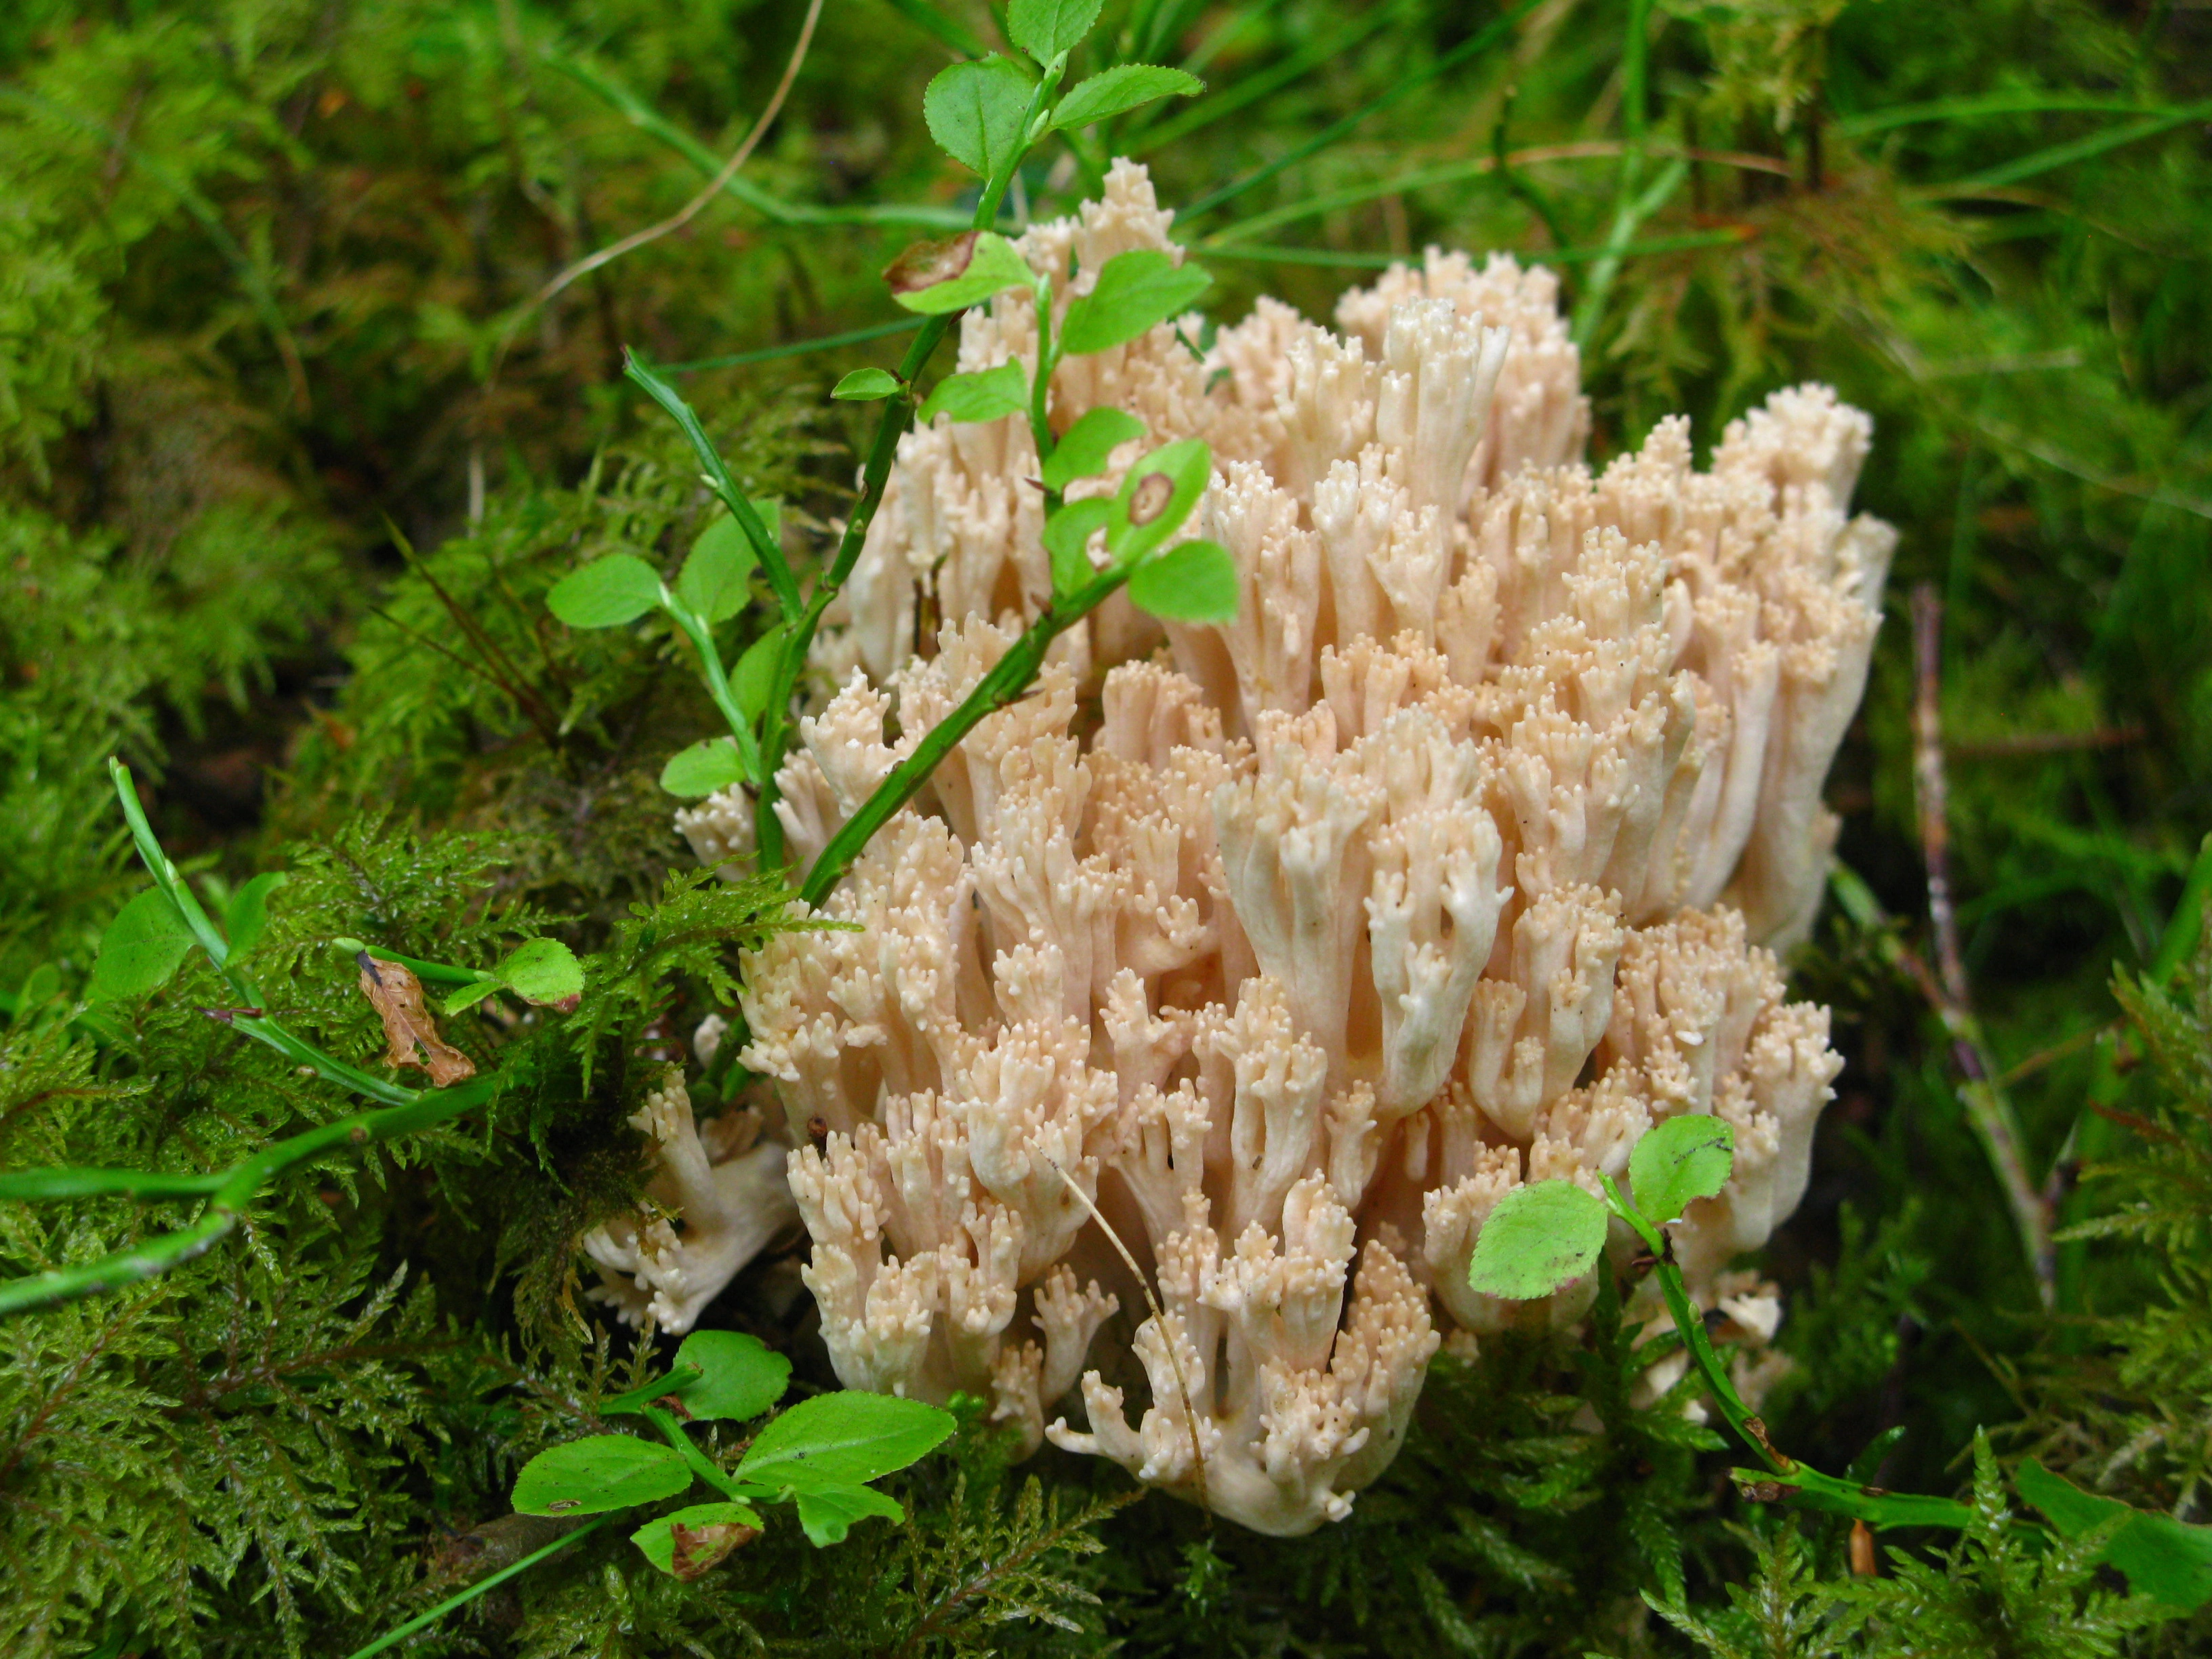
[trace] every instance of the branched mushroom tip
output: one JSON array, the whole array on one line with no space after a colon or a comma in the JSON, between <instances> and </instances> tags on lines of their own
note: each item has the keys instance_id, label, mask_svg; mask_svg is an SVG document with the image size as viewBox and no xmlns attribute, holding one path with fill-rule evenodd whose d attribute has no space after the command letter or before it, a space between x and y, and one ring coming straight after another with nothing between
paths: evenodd
<instances>
[{"instance_id":1,"label":"branched mushroom tip","mask_svg":"<svg viewBox=\"0 0 2212 1659\"><path fill-rule=\"evenodd\" d=\"M1594 1291L1571 1284L1540 1304L1500 1303L1468 1289L1467 1264L1486 1215L1522 1181L1623 1179L1636 1140L1670 1115L1716 1113L1735 1128L1735 1178L1675 1228L1674 1249L1702 1304L1724 1310L1755 1351L1779 1307L1729 1261L1762 1243L1803 1193L1812 1131L1838 1068L1823 1008L1786 1001L1776 951L1809 928L1835 827L1819 789L1863 689L1893 532L1847 510L1871 425L1820 386L1784 392L1729 429L1703 473L1678 419L1595 475L1578 461L1589 412L1550 273L1434 252L1341 301L1333 331L1265 300L1198 358L1168 322L1123 346L1060 362L1048 406L1055 431L1099 406L1135 414L1147 432L1069 495L1113 490L1143 447L1202 437L1217 470L1186 531L1229 550L1241 590L1233 622L1160 625L1117 597L1059 639L1030 694L982 721L869 845L821 911L852 928L777 935L744 963L745 1066L774 1079L788 1122L790 1194L814 1242L807 1276L842 1381L931 1400L977 1392L1033 1445L1046 1434L1265 1532L1293 1534L1341 1516L1396 1451L1443 1325L1463 1344L1508 1326L1571 1325ZM801 724L778 807L795 858L818 850L1051 599L1030 426L1018 416L914 430L816 658L842 690ZM663 1220L594 1244L674 1328L734 1259L732 1182L697 1144L672 1086L646 1113L664 1158ZM1079 218L1034 228L1018 245L1063 307L1115 252L1174 247L1143 169L1123 161ZM1036 355L1034 298L1017 289L962 321L963 369ZM686 815L703 859L740 852L738 804ZM1629 1307L1655 1335L1668 1320L1653 1297ZM1140 1285L1103 1235L1127 1240Z\"/></svg>"}]
</instances>

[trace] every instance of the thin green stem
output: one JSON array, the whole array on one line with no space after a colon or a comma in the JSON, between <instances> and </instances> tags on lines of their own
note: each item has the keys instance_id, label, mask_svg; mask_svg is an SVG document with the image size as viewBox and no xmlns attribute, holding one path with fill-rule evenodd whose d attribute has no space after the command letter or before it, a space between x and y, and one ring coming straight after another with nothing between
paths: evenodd
<instances>
[{"instance_id":1,"label":"thin green stem","mask_svg":"<svg viewBox=\"0 0 2212 1659\"><path fill-rule=\"evenodd\" d=\"M659 371L665 376L747 366L857 344L912 331L924 325L925 318L908 317L894 322L742 352L678 363L658 365Z\"/></svg>"},{"instance_id":2,"label":"thin green stem","mask_svg":"<svg viewBox=\"0 0 2212 1659\"><path fill-rule=\"evenodd\" d=\"M1055 444L1048 422L1049 387L1057 357L1053 335L1052 296L1049 283L1041 277L1035 289L1037 334L1037 358L1031 380L1029 418L1039 465L1049 459ZM1048 499L1048 512L1056 509L1057 501Z\"/></svg>"},{"instance_id":3,"label":"thin green stem","mask_svg":"<svg viewBox=\"0 0 2212 1659\"><path fill-rule=\"evenodd\" d=\"M621 1517L619 1511L598 1516L498 1571L489 1575L421 1614L388 1632L349 1656L348 1659L368 1659L397 1645L407 1637L430 1626L458 1608Z\"/></svg>"},{"instance_id":4,"label":"thin green stem","mask_svg":"<svg viewBox=\"0 0 2212 1659\"><path fill-rule=\"evenodd\" d=\"M802 605L796 580L778 542L769 533L750 499L737 485L720 453L690 405L632 350L624 349L624 373L674 420L685 434L704 471L704 480L725 505L743 532L771 587L783 617L787 620L798 615Z\"/></svg>"},{"instance_id":5,"label":"thin green stem","mask_svg":"<svg viewBox=\"0 0 2212 1659\"><path fill-rule=\"evenodd\" d=\"M1996 189L2157 136L2179 126L2212 118L2212 100L2170 110L2147 119L2036 151L1960 180L1924 187L1916 193L1930 199L1970 196L1980 191Z\"/></svg>"},{"instance_id":6,"label":"thin green stem","mask_svg":"<svg viewBox=\"0 0 2212 1659\"><path fill-rule=\"evenodd\" d=\"M1851 1516L1876 1528L1927 1525L1960 1528L1972 1523L1972 1508L1954 1500L1878 1491L1817 1471L1788 1456L1772 1444L1762 1419L1746 1405L1711 1341L1701 1314L1689 1296L1664 1229L1651 1223L1623 1195L1610 1176L1599 1176L1608 1209L1632 1229L1653 1256L1653 1271L1675 1327L1714 1403L1737 1437L1765 1466L1764 1474L1734 1472L1740 1486L1790 1490L1808 1506Z\"/></svg>"},{"instance_id":7,"label":"thin green stem","mask_svg":"<svg viewBox=\"0 0 2212 1659\"><path fill-rule=\"evenodd\" d=\"M1079 593L1057 599L1036 619L955 710L927 733L909 757L896 767L823 849L808 872L799 894L807 908L817 908L837 884L874 834L918 791L945 757L981 720L1024 696L1053 640L1090 612L1127 580L1127 569L1117 568L1106 571Z\"/></svg>"},{"instance_id":8,"label":"thin green stem","mask_svg":"<svg viewBox=\"0 0 2212 1659\"><path fill-rule=\"evenodd\" d=\"M730 728L746 775L758 780L762 775L761 755L751 725L729 681L708 624L675 599L664 584L662 591L663 605L672 620L690 640L699 659L702 675L711 697Z\"/></svg>"},{"instance_id":9,"label":"thin green stem","mask_svg":"<svg viewBox=\"0 0 2212 1659\"><path fill-rule=\"evenodd\" d=\"M1863 137L1911 125L2008 115L2068 112L2122 114L2156 118L2177 112L2172 107L2146 106L2137 100L2113 97L2110 94L2021 91L1986 94L1976 94L1891 106L1840 117L1834 121L1835 131L1848 137Z\"/></svg>"},{"instance_id":10,"label":"thin green stem","mask_svg":"<svg viewBox=\"0 0 2212 1659\"><path fill-rule=\"evenodd\" d=\"M864 466L860 495L848 520L829 569L817 583L806 605L789 622L775 666L761 734L760 783L756 797L756 838L760 869L780 869L785 861L785 839L775 809L779 791L775 778L790 739L792 697L819 623L852 573L887 486L898 442L911 424L916 406L912 387L951 325L951 316L931 317L909 346L896 373L902 390L887 402ZM1047 67L1034 89L1024 118L1024 140L1002 172L987 181L969 227L982 231L995 222L1006 193L1028 153L1043 137L1046 116L1066 69L1065 54Z\"/></svg>"},{"instance_id":11,"label":"thin green stem","mask_svg":"<svg viewBox=\"0 0 2212 1659\"><path fill-rule=\"evenodd\" d=\"M104 1293L159 1274L196 1258L235 1228L259 1190L274 1178L328 1152L396 1139L449 1121L493 1097L501 1080L495 1076L474 1079L446 1090L414 1096L408 1103L361 1112L274 1143L217 1176L166 1177L117 1170L61 1170L31 1172L62 1186L76 1181L82 1192L0 1190L0 1196L35 1200L128 1191L134 1182L143 1197L181 1195L185 1182L211 1194L206 1209L194 1223L88 1262L0 1282L0 1316Z\"/></svg>"},{"instance_id":12,"label":"thin green stem","mask_svg":"<svg viewBox=\"0 0 2212 1659\"><path fill-rule=\"evenodd\" d=\"M773 1496L767 1489L738 1480L721 1469L708 1458L672 1414L659 1407L648 1404L641 1407L640 1414L653 1425L667 1443L681 1455L696 1476L736 1502L748 1502Z\"/></svg>"},{"instance_id":13,"label":"thin green stem","mask_svg":"<svg viewBox=\"0 0 2212 1659\"><path fill-rule=\"evenodd\" d=\"M331 939L331 945L350 956L367 955L379 961L392 963L408 969L423 981L463 986L497 978L488 972L416 958L349 938L339 937Z\"/></svg>"},{"instance_id":14,"label":"thin green stem","mask_svg":"<svg viewBox=\"0 0 2212 1659\"><path fill-rule=\"evenodd\" d=\"M1588 346L1602 316L1610 290L1632 245L1636 228L1665 204L1688 176L1688 163L1676 159L1641 194L1624 201L1618 209L1607 246L1593 264L1585 293L1576 309L1571 332L1577 345ZM1626 165L1630 158L1624 156L1625 176L1633 176Z\"/></svg>"}]
</instances>

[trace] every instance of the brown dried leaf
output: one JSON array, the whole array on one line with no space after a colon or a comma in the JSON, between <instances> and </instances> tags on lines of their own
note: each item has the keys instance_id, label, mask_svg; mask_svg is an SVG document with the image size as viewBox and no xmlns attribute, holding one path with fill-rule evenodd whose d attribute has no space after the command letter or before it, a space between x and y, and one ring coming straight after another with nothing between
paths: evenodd
<instances>
[{"instance_id":1,"label":"brown dried leaf","mask_svg":"<svg viewBox=\"0 0 2212 1659\"><path fill-rule=\"evenodd\" d=\"M882 274L895 294L915 293L963 275L972 260L978 233L971 230L947 238L917 241L906 248Z\"/></svg>"},{"instance_id":2,"label":"brown dried leaf","mask_svg":"<svg viewBox=\"0 0 2212 1659\"><path fill-rule=\"evenodd\" d=\"M467 1056L442 1040L433 1018L424 1007L421 984L413 972L399 963L373 957L365 952L357 958L361 966L360 988L380 1016L387 1044L386 1063L426 1070L434 1087L443 1087L475 1075L475 1066Z\"/></svg>"}]
</instances>

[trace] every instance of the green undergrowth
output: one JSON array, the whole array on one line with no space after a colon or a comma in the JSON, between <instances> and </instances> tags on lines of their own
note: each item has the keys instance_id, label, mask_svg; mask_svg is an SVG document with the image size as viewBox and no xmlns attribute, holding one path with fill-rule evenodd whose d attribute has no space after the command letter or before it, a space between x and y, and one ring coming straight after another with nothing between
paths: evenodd
<instances>
[{"instance_id":1,"label":"green undergrowth","mask_svg":"<svg viewBox=\"0 0 2212 1659\"><path fill-rule=\"evenodd\" d=\"M585 960L588 994L564 1015L495 997L443 1028L504 1090L483 1114L294 1171L206 1255L111 1296L10 1318L0 1337L0 1650L32 1655L343 1654L565 1533L507 1503L527 1458L590 1427L645 1358L586 1295L574 1238L634 1201L644 1173L628 1117L712 1011L780 895L708 880L672 828L663 765L722 725L672 624L570 629L545 608L555 582L617 551L672 573L714 510L690 449L621 376L624 346L666 366L748 490L781 501L781 544L809 569L848 511L873 416L823 394L847 370L896 362L904 333L813 350L815 339L906 325L877 273L912 239L968 220L975 183L935 153L919 112L932 74L1000 40L994 9L955 0L829 0L789 103L732 195L541 301L571 262L683 208L738 143L782 71L804 6L654 0L231 0L204 6L35 0L0 15L0 1162L209 1170L357 1103L203 1012L227 994L204 963L149 996L87 1000L101 932L143 886L105 769L131 763L170 851L216 907L258 872L283 872L246 961L275 1014L345 1060L373 1065L383 1042L341 939L474 969L548 936ZM2087 1544L2040 1542L2014 1478L2031 1455L2086 1490L2202 1522L2212 1433L2212 977L2183 888L2212 819L2211 24L2190 7L1877 0L1543 0L1474 51L1500 9L1425 0L1134 0L1109 7L1091 57L1184 64L1208 86L1044 151L1017 179L1010 215L1066 211L1116 153L1145 159L1231 318L1266 291L1324 317L1340 289L1431 241L1553 262L1586 355L1601 460L1686 410L1702 445L1777 385L1822 378L1878 421L1860 501L1903 532L1868 703L1832 783L1844 856L1894 921L1831 914L1793 968L1848 1055L1804 1206L1765 1259L1789 1296L1767 1419L1778 1443L1820 1468L1972 1506L1964 1533L1887 1533L1858 1574L1848 1524L1741 1497L1718 1430L1631 1396L1657 1352L1627 1346L1610 1296L1577 1344L1496 1344L1437 1362L1404 1454L1344 1522L1302 1540L1260 1540L1053 1450L1018 1466L981 1424L885 1486L911 1516L817 1552L786 1515L716 1571L684 1583L599 1532L410 1640L420 1654L1851 1655L2189 1655L2212 1644L2206 1620L2154 1619ZM1931 956L1912 768L1910 588L1945 601L1942 697L1962 954L1991 1053L2064 1227L2046 1312L1960 1097L1953 1048L1894 946ZM189 1206L109 1199L0 1209L6 1273L87 1260L187 1218ZM835 1387L787 1249L744 1275L707 1316L791 1355L803 1392ZM763 629L757 605L715 628L730 660Z\"/></svg>"}]
</instances>

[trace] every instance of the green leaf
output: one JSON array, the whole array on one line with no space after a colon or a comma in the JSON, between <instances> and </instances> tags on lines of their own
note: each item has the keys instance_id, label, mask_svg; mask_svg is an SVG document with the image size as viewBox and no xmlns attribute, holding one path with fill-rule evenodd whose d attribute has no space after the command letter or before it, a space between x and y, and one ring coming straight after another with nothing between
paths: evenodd
<instances>
[{"instance_id":1,"label":"green leaf","mask_svg":"<svg viewBox=\"0 0 2212 1659\"><path fill-rule=\"evenodd\" d=\"M1009 40L1042 64L1048 64L1080 42L1097 21L1103 0L1010 0L1005 21Z\"/></svg>"},{"instance_id":2,"label":"green leaf","mask_svg":"<svg viewBox=\"0 0 2212 1659\"><path fill-rule=\"evenodd\" d=\"M1098 475L1106 470L1114 448L1143 435L1146 428L1141 420L1116 408L1101 407L1088 411L1073 424L1042 465L1042 480L1048 489L1061 491L1073 480Z\"/></svg>"},{"instance_id":3,"label":"green leaf","mask_svg":"<svg viewBox=\"0 0 2212 1659\"><path fill-rule=\"evenodd\" d=\"M2128 1517L2098 1558L2124 1572L2132 1589L2179 1612L2192 1612L2212 1601L2212 1527L2185 1524L2164 1515L2136 1510L2119 1500L2087 1492L2030 1458L2019 1470L2015 1482L2021 1495L2045 1514L2062 1535L2071 1538L2123 1515Z\"/></svg>"},{"instance_id":4,"label":"green leaf","mask_svg":"<svg viewBox=\"0 0 2212 1659\"><path fill-rule=\"evenodd\" d=\"M606 1512L676 1496L691 1486L692 1474L681 1455L670 1446L627 1436L603 1435L586 1437L551 1448L531 1460L518 1477L511 1499L518 1513L542 1516L577 1516Z\"/></svg>"},{"instance_id":5,"label":"green leaf","mask_svg":"<svg viewBox=\"0 0 2212 1659\"><path fill-rule=\"evenodd\" d=\"M734 519L726 514L718 516L697 538L673 586L678 599L711 626L740 611L748 599L747 579L757 564L752 546ZM780 533L780 504L771 499L752 502L770 538Z\"/></svg>"},{"instance_id":6,"label":"green leaf","mask_svg":"<svg viewBox=\"0 0 2212 1659\"><path fill-rule=\"evenodd\" d=\"M487 976L459 988L445 999L441 1006L444 1012L449 1015L458 1014L483 1001L503 988L501 981L495 976Z\"/></svg>"},{"instance_id":7,"label":"green leaf","mask_svg":"<svg viewBox=\"0 0 2212 1659\"><path fill-rule=\"evenodd\" d=\"M830 392L833 399L857 401L880 400L897 394L901 384L895 375L879 368L864 368L851 372L842 377Z\"/></svg>"},{"instance_id":8,"label":"green leaf","mask_svg":"<svg viewBox=\"0 0 2212 1659\"><path fill-rule=\"evenodd\" d=\"M172 901L157 887L139 894L125 905L104 932L86 994L88 1001L98 1002L143 996L158 988L173 976L193 945L193 936Z\"/></svg>"},{"instance_id":9,"label":"green leaf","mask_svg":"<svg viewBox=\"0 0 2212 1659\"><path fill-rule=\"evenodd\" d=\"M1146 64L1133 64L1115 66L1085 79L1070 90L1054 110L1050 125L1056 130L1079 130L1170 95L1194 95L1204 90L1204 82L1180 70Z\"/></svg>"},{"instance_id":10,"label":"green leaf","mask_svg":"<svg viewBox=\"0 0 2212 1659\"><path fill-rule=\"evenodd\" d=\"M677 1392L685 1409L694 1418L743 1420L759 1416L781 1399L788 1384L791 1362L751 1335L726 1331L696 1331L686 1338L678 1351L676 1364L696 1366L702 1375Z\"/></svg>"},{"instance_id":11,"label":"green leaf","mask_svg":"<svg viewBox=\"0 0 2212 1659\"><path fill-rule=\"evenodd\" d=\"M1211 451L1202 441L1189 439L1166 445L1143 458L1130 471L1112 501L1108 521L1108 547L1118 562L1133 565L1176 532L1193 511L1211 478Z\"/></svg>"},{"instance_id":12,"label":"green leaf","mask_svg":"<svg viewBox=\"0 0 2212 1659\"><path fill-rule=\"evenodd\" d=\"M939 72L927 84L924 103L925 119L932 138L951 157L987 179L1002 176L1009 170L1024 139L1024 119L1033 89L1032 77L1014 60L995 54L981 60L957 63Z\"/></svg>"},{"instance_id":13,"label":"green leaf","mask_svg":"<svg viewBox=\"0 0 2212 1659\"><path fill-rule=\"evenodd\" d=\"M1089 497L1067 503L1046 523L1042 538L1050 556L1054 592L1064 596L1088 584L1098 573L1091 562L1087 544L1091 535L1107 526L1113 508L1110 498Z\"/></svg>"},{"instance_id":14,"label":"green leaf","mask_svg":"<svg viewBox=\"0 0 2212 1659\"><path fill-rule=\"evenodd\" d=\"M508 954L494 970L501 981L531 1004L571 1011L585 988L581 965L569 947L557 939L541 938L526 942Z\"/></svg>"},{"instance_id":15,"label":"green leaf","mask_svg":"<svg viewBox=\"0 0 2212 1659\"><path fill-rule=\"evenodd\" d=\"M1727 1121L1709 1115L1692 1114L1670 1118L1645 1134L1634 1146L1629 1166L1632 1200L1638 1211L1656 1227L1679 1218L1692 1201L1717 1195L1725 1185L1732 1170L1733 1132Z\"/></svg>"},{"instance_id":16,"label":"green leaf","mask_svg":"<svg viewBox=\"0 0 2212 1659\"><path fill-rule=\"evenodd\" d=\"M1606 1204L1569 1181L1551 1180L1515 1188L1499 1201L1482 1225L1468 1269L1468 1283L1478 1292L1524 1301L1547 1296L1591 1269L1606 1240L1608 1214Z\"/></svg>"},{"instance_id":17,"label":"green leaf","mask_svg":"<svg viewBox=\"0 0 2212 1659\"><path fill-rule=\"evenodd\" d=\"M1206 539L1178 544L1139 564L1128 582L1129 599L1140 609L1164 620L1195 623L1224 623L1235 619L1238 604L1238 574L1232 556L1220 544Z\"/></svg>"},{"instance_id":18,"label":"green leaf","mask_svg":"<svg viewBox=\"0 0 2212 1659\"><path fill-rule=\"evenodd\" d=\"M939 384L919 410L916 421L925 423L941 413L958 424L999 419L1022 411L1028 404L1029 390L1027 377L1019 363L1010 361L988 369L951 375Z\"/></svg>"},{"instance_id":19,"label":"green leaf","mask_svg":"<svg viewBox=\"0 0 2212 1659\"><path fill-rule=\"evenodd\" d=\"M733 739L726 735L699 741L678 752L665 763L659 779L661 789L682 799L699 799L745 780L743 761Z\"/></svg>"},{"instance_id":20,"label":"green leaf","mask_svg":"<svg viewBox=\"0 0 2212 1659\"><path fill-rule=\"evenodd\" d=\"M745 650L731 677L732 690L741 711L754 721L759 720L768 706L772 693L775 665L783 639L781 625L765 633Z\"/></svg>"},{"instance_id":21,"label":"green leaf","mask_svg":"<svg viewBox=\"0 0 2212 1659\"><path fill-rule=\"evenodd\" d=\"M572 573L550 589L546 604L556 617L574 628L593 629L621 625L635 620L659 605L662 584L659 574L641 559L628 554L617 554L593 562Z\"/></svg>"},{"instance_id":22,"label":"green leaf","mask_svg":"<svg viewBox=\"0 0 2212 1659\"><path fill-rule=\"evenodd\" d=\"M1093 291L1071 303L1062 325L1062 349L1069 355L1093 354L1130 341L1155 325L1185 311L1212 284L1211 276L1203 268L1189 263L1176 264L1166 253L1152 249L1134 249L1113 257L1101 268Z\"/></svg>"},{"instance_id":23,"label":"green leaf","mask_svg":"<svg viewBox=\"0 0 2212 1659\"><path fill-rule=\"evenodd\" d=\"M991 232L968 232L956 237L912 245L884 271L896 303L906 309L927 315L946 314L980 303L1008 289L1034 287L1036 276L1008 239Z\"/></svg>"},{"instance_id":24,"label":"green leaf","mask_svg":"<svg viewBox=\"0 0 2212 1659\"><path fill-rule=\"evenodd\" d=\"M915 1401L849 1390L818 1395L802 1401L771 1421L759 1432L737 1468L737 1477L775 1488L815 1491L859 1485L916 1462L951 1434L957 1423L951 1413Z\"/></svg>"},{"instance_id":25,"label":"green leaf","mask_svg":"<svg viewBox=\"0 0 2212 1659\"><path fill-rule=\"evenodd\" d=\"M631 1540L653 1565L678 1579L686 1581L698 1577L761 1530L764 1524L757 1512L746 1504L720 1502L687 1507L650 1520L631 1534ZM679 1541L675 1532L681 1526L687 1534Z\"/></svg>"},{"instance_id":26,"label":"green leaf","mask_svg":"<svg viewBox=\"0 0 2212 1659\"><path fill-rule=\"evenodd\" d=\"M807 1538L818 1547L843 1542L853 1523L873 1516L902 1522L905 1517L902 1507L894 1499L866 1486L801 1489L795 1493L796 1513Z\"/></svg>"},{"instance_id":27,"label":"green leaf","mask_svg":"<svg viewBox=\"0 0 2212 1659\"><path fill-rule=\"evenodd\" d=\"M250 879L234 892L224 913L223 929L233 959L252 951L266 923L268 895L289 878L283 872L263 873Z\"/></svg>"}]
</instances>

